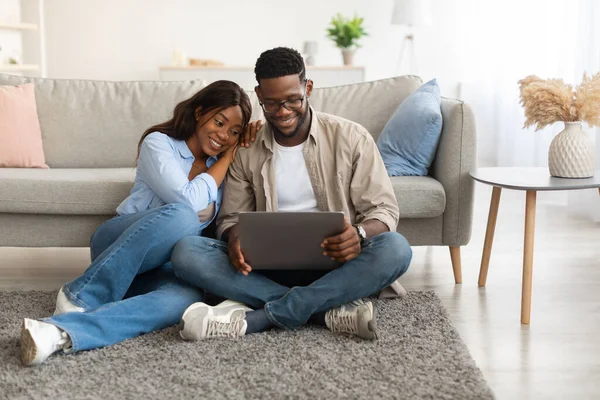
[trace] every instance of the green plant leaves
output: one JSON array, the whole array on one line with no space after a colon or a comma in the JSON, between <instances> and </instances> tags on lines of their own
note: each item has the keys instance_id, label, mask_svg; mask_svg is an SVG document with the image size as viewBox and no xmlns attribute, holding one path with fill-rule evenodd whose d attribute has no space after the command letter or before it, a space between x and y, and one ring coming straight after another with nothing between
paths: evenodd
<instances>
[{"instance_id":1,"label":"green plant leaves","mask_svg":"<svg viewBox=\"0 0 600 400\"><path fill-rule=\"evenodd\" d=\"M359 47L358 40L364 36L368 35L363 26L364 18L360 18L355 15L352 19L346 18L339 13L336 16L332 17L329 28L327 26L327 37L334 41L337 47L342 49L355 47Z\"/></svg>"}]
</instances>

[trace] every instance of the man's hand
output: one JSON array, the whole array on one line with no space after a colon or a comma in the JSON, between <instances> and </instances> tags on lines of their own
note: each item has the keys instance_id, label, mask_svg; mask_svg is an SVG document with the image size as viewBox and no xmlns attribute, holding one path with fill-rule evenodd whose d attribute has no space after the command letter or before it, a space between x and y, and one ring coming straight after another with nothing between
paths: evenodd
<instances>
[{"instance_id":1,"label":"man's hand","mask_svg":"<svg viewBox=\"0 0 600 400\"><path fill-rule=\"evenodd\" d=\"M346 262L358 257L361 251L360 241L360 237L359 237L355 227L350 224L349 220L345 217L345 224L344 231L339 235L327 238L321 243L321 247L324 248L324 255L332 258L339 262Z\"/></svg>"},{"instance_id":2,"label":"man's hand","mask_svg":"<svg viewBox=\"0 0 600 400\"><path fill-rule=\"evenodd\" d=\"M228 249L228 253L231 264L240 272L246 276L250 273L252 269L249 264L246 263L242 253L239 238L237 234L229 236Z\"/></svg>"},{"instance_id":3,"label":"man's hand","mask_svg":"<svg viewBox=\"0 0 600 400\"><path fill-rule=\"evenodd\" d=\"M240 140L240 146L248 148L254 142L256 138L256 134L261 128L263 124L262 120L258 120L249 123L246 128Z\"/></svg>"}]
</instances>

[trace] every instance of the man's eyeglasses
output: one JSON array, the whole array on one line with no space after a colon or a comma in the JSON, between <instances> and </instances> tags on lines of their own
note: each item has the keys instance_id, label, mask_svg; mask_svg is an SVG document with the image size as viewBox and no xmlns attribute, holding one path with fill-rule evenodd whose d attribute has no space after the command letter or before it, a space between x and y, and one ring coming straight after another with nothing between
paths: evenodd
<instances>
[{"instance_id":1,"label":"man's eyeglasses","mask_svg":"<svg viewBox=\"0 0 600 400\"><path fill-rule=\"evenodd\" d=\"M305 79L304 93L302 97L296 99L292 99L280 102L271 101L261 102L259 103L266 114L272 114L278 112L282 106L286 109L290 111L294 111L298 110L302 108L303 102L306 96L306 91L307 79Z\"/></svg>"}]
</instances>

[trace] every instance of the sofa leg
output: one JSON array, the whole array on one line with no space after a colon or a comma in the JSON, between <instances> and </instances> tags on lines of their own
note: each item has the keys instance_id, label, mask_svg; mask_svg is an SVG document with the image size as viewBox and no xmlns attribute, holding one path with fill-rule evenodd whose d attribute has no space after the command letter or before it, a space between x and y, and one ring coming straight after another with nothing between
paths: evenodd
<instances>
[{"instance_id":1,"label":"sofa leg","mask_svg":"<svg viewBox=\"0 0 600 400\"><path fill-rule=\"evenodd\" d=\"M462 283L462 277L461 258L460 247L449 246L450 253L451 257L453 270L454 274L455 283L458 284Z\"/></svg>"}]
</instances>

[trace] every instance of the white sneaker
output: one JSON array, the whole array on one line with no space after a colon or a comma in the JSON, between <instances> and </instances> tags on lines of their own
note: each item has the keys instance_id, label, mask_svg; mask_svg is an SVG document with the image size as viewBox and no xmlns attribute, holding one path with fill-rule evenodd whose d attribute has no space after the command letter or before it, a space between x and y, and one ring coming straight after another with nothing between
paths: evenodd
<instances>
[{"instance_id":1,"label":"white sneaker","mask_svg":"<svg viewBox=\"0 0 600 400\"><path fill-rule=\"evenodd\" d=\"M70 301L65 294L62 287L58 293L56 303L56 307L54 313L54 315L62 314L68 312L84 312L85 309L77 306Z\"/></svg>"},{"instance_id":2,"label":"white sneaker","mask_svg":"<svg viewBox=\"0 0 600 400\"><path fill-rule=\"evenodd\" d=\"M72 347L71 341L67 333L52 324L25 318L23 322L21 337L20 354L21 360L24 366L30 366L42 364L52 353Z\"/></svg>"},{"instance_id":3,"label":"white sneaker","mask_svg":"<svg viewBox=\"0 0 600 400\"><path fill-rule=\"evenodd\" d=\"M373 305L370 301L357 300L352 302L330 310L325 315L325 321L328 328L333 332L338 332L352 334L367 340L372 340L377 339L377 329Z\"/></svg>"},{"instance_id":4,"label":"white sneaker","mask_svg":"<svg viewBox=\"0 0 600 400\"><path fill-rule=\"evenodd\" d=\"M210 306L201 302L195 303L188 307L182 316L180 336L185 340L198 340L219 337L239 337L245 335L247 324L245 319L246 311L253 310L242 303L227 300L215 306Z\"/></svg>"}]
</instances>

